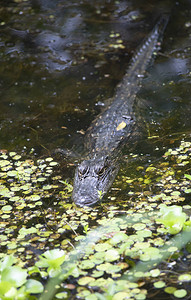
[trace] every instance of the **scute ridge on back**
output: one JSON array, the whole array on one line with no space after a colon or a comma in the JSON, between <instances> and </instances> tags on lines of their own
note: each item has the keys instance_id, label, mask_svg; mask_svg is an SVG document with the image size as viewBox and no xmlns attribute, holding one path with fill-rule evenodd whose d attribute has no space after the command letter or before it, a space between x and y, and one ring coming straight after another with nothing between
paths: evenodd
<instances>
[{"instance_id":1,"label":"scute ridge on back","mask_svg":"<svg viewBox=\"0 0 191 300\"><path fill-rule=\"evenodd\" d=\"M122 148L127 143L133 132L136 123L134 109L134 104L137 93L141 86L141 82L147 68L160 48L162 38L164 30L168 21L168 16L162 16L148 36L137 49L132 59L121 83L117 86L113 101L109 107L94 120L86 132L85 145L87 149L87 158L76 168L74 181L73 198L74 202L79 206L92 205L102 198L112 184L119 169L119 159Z\"/></svg>"}]
</instances>

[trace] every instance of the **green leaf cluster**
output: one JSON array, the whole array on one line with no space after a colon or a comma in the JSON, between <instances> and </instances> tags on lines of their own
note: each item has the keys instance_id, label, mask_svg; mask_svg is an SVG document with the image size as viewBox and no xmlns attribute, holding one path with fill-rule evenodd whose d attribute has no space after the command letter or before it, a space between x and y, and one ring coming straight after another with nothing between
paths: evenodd
<instances>
[{"instance_id":1,"label":"green leaf cluster","mask_svg":"<svg viewBox=\"0 0 191 300\"><path fill-rule=\"evenodd\" d=\"M160 213L161 217L156 220L161 223L167 228L169 233L171 234L175 234L179 233L182 229L186 221L187 217L185 213L183 212L182 211L182 207L180 206L174 205L169 207L163 204L161 204L160 207Z\"/></svg>"},{"instance_id":2,"label":"green leaf cluster","mask_svg":"<svg viewBox=\"0 0 191 300\"><path fill-rule=\"evenodd\" d=\"M5 300L17 300L36 299L35 297L31 296L31 294L35 294L42 293L44 288L42 284L38 281L33 279L28 279L27 281L27 277L28 275L27 270L21 268L21 267L13 265L15 261L15 258L11 255L6 257L0 261L0 299Z\"/></svg>"},{"instance_id":3,"label":"green leaf cluster","mask_svg":"<svg viewBox=\"0 0 191 300\"><path fill-rule=\"evenodd\" d=\"M36 264L37 267L40 267L47 268L47 271L50 277L54 277L58 275L61 271L61 266L64 262L66 257L64 250L54 249L53 250L49 250L44 253L39 257L40 259Z\"/></svg>"}]
</instances>

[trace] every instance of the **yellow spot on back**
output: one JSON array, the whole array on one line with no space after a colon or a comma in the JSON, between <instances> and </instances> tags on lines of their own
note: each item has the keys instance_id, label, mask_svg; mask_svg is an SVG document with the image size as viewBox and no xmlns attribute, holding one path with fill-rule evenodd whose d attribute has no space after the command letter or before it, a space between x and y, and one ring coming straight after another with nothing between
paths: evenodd
<instances>
[{"instance_id":1,"label":"yellow spot on back","mask_svg":"<svg viewBox=\"0 0 191 300\"><path fill-rule=\"evenodd\" d=\"M118 131L121 130L127 126L127 124L123 121L117 126L116 130Z\"/></svg>"}]
</instances>

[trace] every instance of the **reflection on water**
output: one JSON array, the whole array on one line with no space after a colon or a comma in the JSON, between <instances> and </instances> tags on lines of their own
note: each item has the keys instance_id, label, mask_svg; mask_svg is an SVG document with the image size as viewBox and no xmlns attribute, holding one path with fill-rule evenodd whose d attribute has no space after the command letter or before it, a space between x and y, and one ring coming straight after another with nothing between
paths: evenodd
<instances>
[{"instance_id":1,"label":"reflection on water","mask_svg":"<svg viewBox=\"0 0 191 300\"><path fill-rule=\"evenodd\" d=\"M157 123L157 134L168 135L177 131L189 131L191 125L189 120L190 108L190 48L191 25L190 20L190 3L185 1L184 5L178 2L164 1L146 2L138 1L95 1L50 1L37 0L29 1L18 1L2 1L0 12L0 24L1 28L0 39L0 75L1 97L0 108L1 112L0 125L0 132L1 148L11 149L35 148L38 154L45 148L51 151L56 148L64 145L70 147L89 125L91 121L99 112L99 103L103 104L104 100L112 96L116 85L122 77L133 51L153 26L159 14L170 10L172 5L172 14L168 28L166 32L162 51L163 55L159 56L144 81L140 96L147 100L147 106L151 107L145 117L148 123ZM153 136L156 128L150 124Z\"/></svg>"}]
</instances>

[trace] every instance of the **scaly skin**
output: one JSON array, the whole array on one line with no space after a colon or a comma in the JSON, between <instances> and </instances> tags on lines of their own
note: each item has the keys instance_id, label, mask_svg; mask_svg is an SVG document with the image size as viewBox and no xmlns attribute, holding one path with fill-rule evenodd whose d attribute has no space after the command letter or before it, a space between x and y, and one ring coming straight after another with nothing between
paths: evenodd
<instances>
[{"instance_id":1,"label":"scaly skin","mask_svg":"<svg viewBox=\"0 0 191 300\"><path fill-rule=\"evenodd\" d=\"M111 105L93 121L91 125L86 132L85 145L88 151L87 159L82 162L76 169L74 181L73 198L75 204L81 206L92 205L99 201L108 190L112 184L119 169L119 157L124 144L126 144L131 136L135 125L135 117L133 107L137 93L140 88L141 82L147 67L156 55L160 47L162 36L168 20L168 17L162 17L153 29L147 38L137 50L131 61L128 69L121 83L118 85Z\"/></svg>"}]
</instances>

